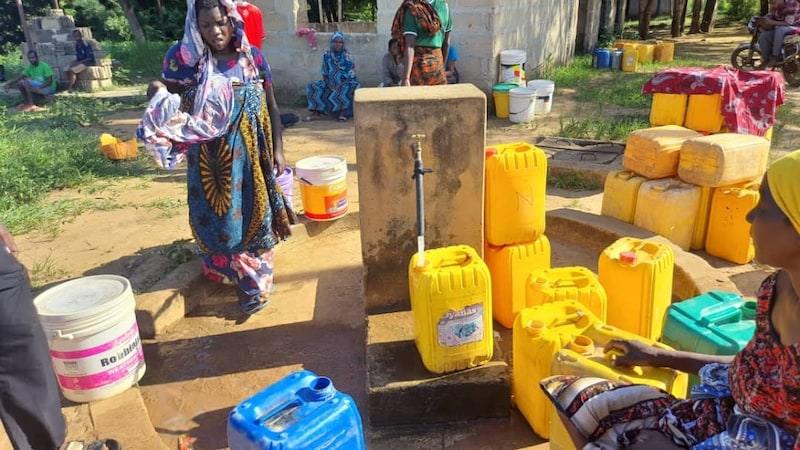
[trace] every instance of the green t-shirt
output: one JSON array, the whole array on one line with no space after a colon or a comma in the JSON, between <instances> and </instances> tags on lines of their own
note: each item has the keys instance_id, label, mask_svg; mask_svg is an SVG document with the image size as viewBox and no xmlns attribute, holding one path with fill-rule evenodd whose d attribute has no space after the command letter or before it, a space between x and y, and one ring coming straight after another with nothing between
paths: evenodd
<instances>
[{"instance_id":1,"label":"green t-shirt","mask_svg":"<svg viewBox=\"0 0 800 450\"><path fill-rule=\"evenodd\" d=\"M448 4L443 0L433 0L429 2L438 14L440 18L442 26L440 31L434 35L428 34L419 24L417 20L409 10L406 10L403 22L404 34L409 34L416 35L416 46L435 48L441 48L444 41L444 34L452 30L452 22Z\"/></svg>"},{"instance_id":2,"label":"green t-shirt","mask_svg":"<svg viewBox=\"0 0 800 450\"><path fill-rule=\"evenodd\" d=\"M44 82L48 77L52 77L51 80L51 86L55 91L56 87L56 82L52 68L46 63L42 61L39 61L38 65L35 66L31 64L26 67L22 73L29 78L37 81Z\"/></svg>"}]
</instances>

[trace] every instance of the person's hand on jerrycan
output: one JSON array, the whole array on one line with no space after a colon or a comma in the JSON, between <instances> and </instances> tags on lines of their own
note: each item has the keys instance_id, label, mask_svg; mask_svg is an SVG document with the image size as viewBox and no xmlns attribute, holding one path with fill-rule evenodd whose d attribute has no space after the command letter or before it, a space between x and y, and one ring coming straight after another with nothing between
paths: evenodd
<instances>
[{"instance_id":1,"label":"person's hand on jerrycan","mask_svg":"<svg viewBox=\"0 0 800 450\"><path fill-rule=\"evenodd\" d=\"M613 339L605 346L604 351L611 359L612 364L618 366L651 366L655 363L657 348L640 341Z\"/></svg>"}]
</instances>

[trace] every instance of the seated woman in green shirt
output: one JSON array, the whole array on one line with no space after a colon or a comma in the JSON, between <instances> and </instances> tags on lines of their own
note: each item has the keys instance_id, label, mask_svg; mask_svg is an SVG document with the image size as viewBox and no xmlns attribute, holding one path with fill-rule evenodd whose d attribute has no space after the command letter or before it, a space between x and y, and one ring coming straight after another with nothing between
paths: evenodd
<instances>
[{"instance_id":1,"label":"seated woman in green shirt","mask_svg":"<svg viewBox=\"0 0 800 450\"><path fill-rule=\"evenodd\" d=\"M37 108L33 100L33 94L48 95L55 93L56 85L52 68L46 63L39 60L37 52L31 50L27 55L30 65L25 68L22 73L5 84L9 86L16 86L20 91L25 101L16 108L22 111L30 111Z\"/></svg>"}]
</instances>

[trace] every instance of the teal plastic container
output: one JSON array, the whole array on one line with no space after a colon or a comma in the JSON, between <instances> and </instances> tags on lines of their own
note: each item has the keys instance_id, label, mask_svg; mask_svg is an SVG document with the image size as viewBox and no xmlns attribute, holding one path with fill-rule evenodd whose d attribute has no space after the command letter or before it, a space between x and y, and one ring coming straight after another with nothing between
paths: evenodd
<instances>
[{"instance_id":1,"label":"teal plastic container","mask_svg":"<svg viewBox=\"0 0 800 450\"><path fill-rule=\"evenodd\" d=\"M755 301L744 301L738 294L719 291L712 291L702 295L670 305L667 311L662 334L662 342L676 349L714 355L734 355L746 346L754 334L756 305Z\"/></svg>"},{"instance_id":2,"label":"teal plastic container","mask_svg":"<svg viewBox=\"0 0 800 450\"><path fill-rule=\"evenodd\" d=\"M743 300L738 294L719 291L711 291L702 295L670 305L665 318L661 341L677 350L681 350L714 355L734 355L744 348L752 338L755 331L756 302ZM699 376L690 375L687 397L691 391L691 387L700 383Z\"/></svg>"}]
</instances>

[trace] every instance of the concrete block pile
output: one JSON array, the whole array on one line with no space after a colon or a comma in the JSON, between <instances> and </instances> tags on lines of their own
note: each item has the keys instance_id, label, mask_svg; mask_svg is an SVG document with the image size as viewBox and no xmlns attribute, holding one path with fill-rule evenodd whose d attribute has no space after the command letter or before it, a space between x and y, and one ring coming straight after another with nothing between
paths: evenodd
<instances>
[{"instance_id":1,"label":"concrete block pile","mask_svg":"<svg viewBox=\"0 0 800 450\"><path fill-rule=\"evenodd\" d=\"M29 17L28 22L32 43L26 42L22 44L22 52L24 56L29 50L36 50L40 59L52 67L56 80L60 87L64 87L68 81L64 71L75 59L75 44L71 37L72 31L76 29L80 31L85 42L92 46L97 65L89 67L77 75L76 88L87 91L92 91L112 86L112 80L111 59L107 57L99 42L93 39L91 29L87 27L76 27L72 16L65 15L61 9L49 9L44 17Z\"/></svg>"}]
</instances>

